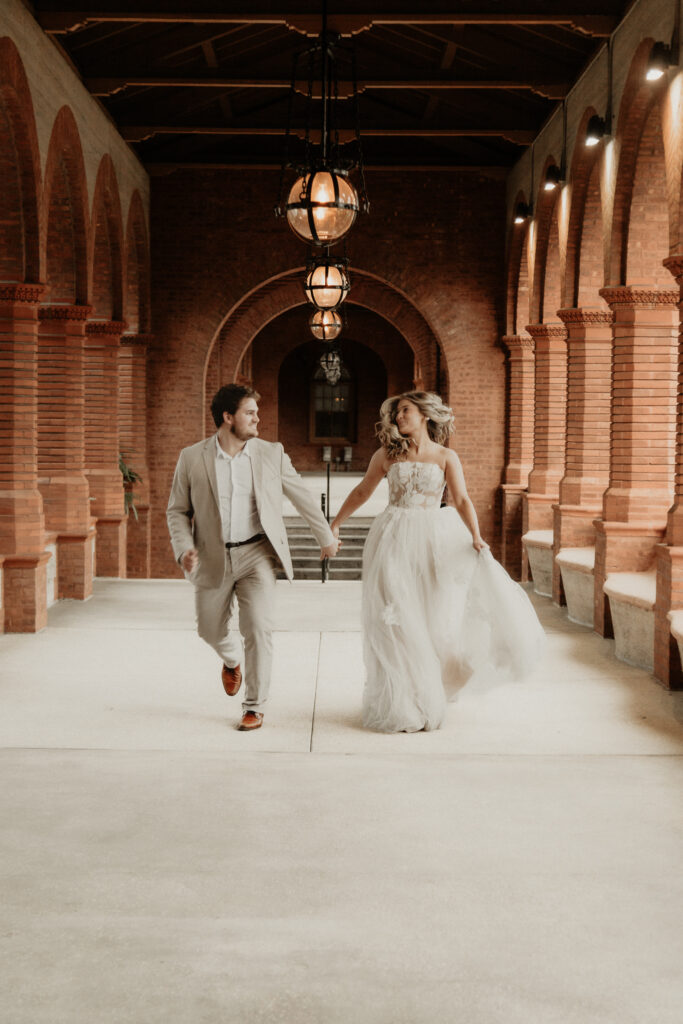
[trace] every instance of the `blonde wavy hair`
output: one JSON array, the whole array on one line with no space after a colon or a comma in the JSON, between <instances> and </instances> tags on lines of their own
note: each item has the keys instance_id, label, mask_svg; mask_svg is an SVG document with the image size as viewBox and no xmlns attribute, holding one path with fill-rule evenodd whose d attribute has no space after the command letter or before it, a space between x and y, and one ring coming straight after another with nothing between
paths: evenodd
<instances>
[{"instance_id":1,"label":"blonde wavy hair","mask_svg":"<svg viewBox=\"0 0 683 1024\"><path fill-rule=\"evenodd\" d=\"M382 403L380 410L380 419L375 428L378 441L384 448L389 459L396 460L408 452L411 443L410 439L401 435L396 425L396 416L399 403L405 399L414 404L426 418L429 437L438 444L445 444L454 430L454 416L451 408L446 405L437 394L423 391L409 391L389 398Z\"/></svg>"}]
</instances>

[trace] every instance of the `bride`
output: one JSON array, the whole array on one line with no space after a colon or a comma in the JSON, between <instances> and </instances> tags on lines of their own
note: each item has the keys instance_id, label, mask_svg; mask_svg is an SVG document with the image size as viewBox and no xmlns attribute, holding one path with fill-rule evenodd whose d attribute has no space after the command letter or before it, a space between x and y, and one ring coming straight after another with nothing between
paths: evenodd
<instances>
[{"instance_id":1,"label":"bride","mask_svg":"<svg viewBox=\"0 0 683 1024\"><path fill-rule=\"evenodd\" d=\"M468 495L460 460L454 451L444 446L453 430L453 413L436 394L413 390L386 400L381 407L377 434L381 447L373 456L363 480L350 492L330 527L338 538L340 525L371 496L384 475L388 479L389 505L374 521L366 541L363 558L363 646L366 677L363 699L363 725L384 732L431 730L441 726L448 702L466 682L483 686L496 681L521 678L537 664L544 634L526 593L495 560L481 536L475 510ZM440 506L445 483L455 508Z\"/></svg>"}]
</instances>

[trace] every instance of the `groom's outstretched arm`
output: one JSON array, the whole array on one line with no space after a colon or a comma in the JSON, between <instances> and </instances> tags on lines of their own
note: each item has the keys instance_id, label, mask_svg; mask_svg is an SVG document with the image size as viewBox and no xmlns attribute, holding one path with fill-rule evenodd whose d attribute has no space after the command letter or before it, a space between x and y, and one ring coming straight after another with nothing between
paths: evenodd
<instances>
[{"instance_id":1,"label":"groom's outstretched arm","mask_svg":"<svg viewBox=\"0 0 683 1024\"><path fill-rule=\"evenodd\" d=\"M339 542L334 536L322 512L306 487L302 479L293 466L289 457L282 447L281 458L281 472L282 490L285 495L308 524L324 553L333 556L336 552ZM334 551L324 551L334 547Z\"/></svg>"}]
</instances>

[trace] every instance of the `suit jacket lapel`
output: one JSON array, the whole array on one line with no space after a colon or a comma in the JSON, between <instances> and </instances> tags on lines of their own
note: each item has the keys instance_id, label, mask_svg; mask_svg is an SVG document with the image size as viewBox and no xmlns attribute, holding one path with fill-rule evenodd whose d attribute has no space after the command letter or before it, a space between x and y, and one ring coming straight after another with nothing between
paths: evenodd
<instances>
[{"instance_id":1,"label":"suit jacket lapel","mask_svg":"<svg viewBox=\"0 0 683 1024\"><path fill-rule=\"evenodd\" d=\"M262 503L261 500L263 462L261 454L260 446L255 444L249 444L249 455L251 463L254 489L255 499L258 511L260 515Z\"/></svg>"},{"instance_id":2,"label":"suit jacket lapel","mask_svg":"<svg viewBox=\"0 0 683 1024\"><path fill-rule=\"evenodd\" d=\"M214 434L206 443L203 450L203 459L212 493L217 506L220 509L215 462L216 464L216 437Z\"/></svg>"}]
</instances>

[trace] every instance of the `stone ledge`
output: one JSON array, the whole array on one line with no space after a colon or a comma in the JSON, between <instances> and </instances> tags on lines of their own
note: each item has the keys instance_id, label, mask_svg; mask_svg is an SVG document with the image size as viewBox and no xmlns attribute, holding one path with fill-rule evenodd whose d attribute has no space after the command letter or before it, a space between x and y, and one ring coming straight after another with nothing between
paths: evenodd
<instances>
[{"instance_id":1,"label":"stone ledge","mask_svg":"<svg viewBox=\"0 0 683 1024\"><path fill-rule=\"evenodd\" d=\"M522 544L543 548L552 549L553 541L553 530L535 530L526 532L522 537Z\"/></svg>"},{"instance_id":2,"label":"stone ledge","mask_svg":"<svg viewBox=\"0 0 683 1024\"><path fill-rule=\"evenodd\" d=\"M604 592L610 597L620 602L630 604L653 612L656 598L656 569L643 572L615 572L608 575L603 587Z\"/></svg>"},{"instance_id":3,"label":"stone ledge","mask_svg":"<svg viewBox=\"0 0 683 1024\"><path fill-rule=\"evenodd\" d=\"M595 546L586 547L568 548L561 549L555 557L555 561L562 567L572 569L586 574L593 575L594 571L595 557Z\"/></svg>"}]
</instances>

